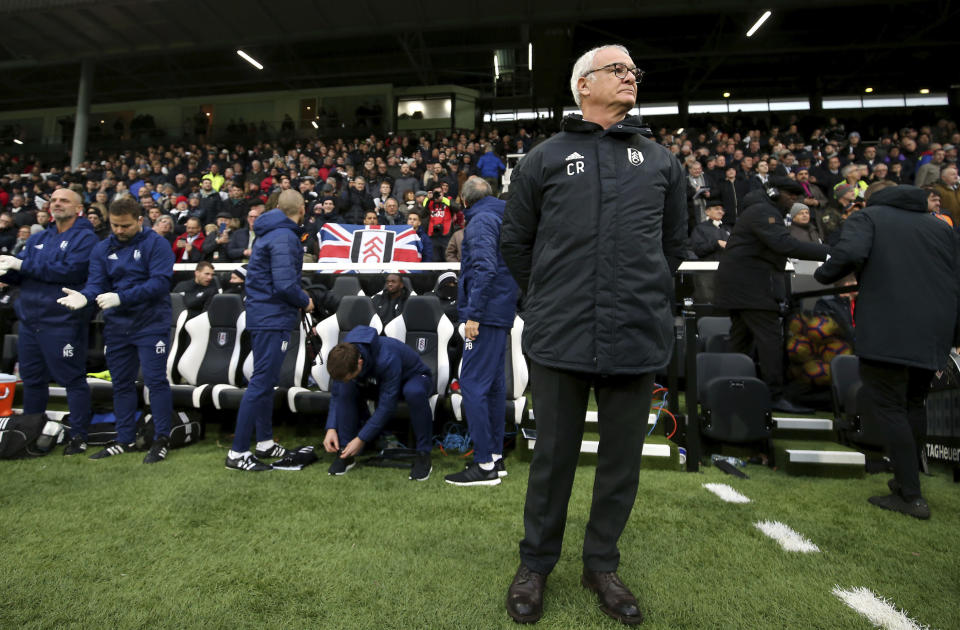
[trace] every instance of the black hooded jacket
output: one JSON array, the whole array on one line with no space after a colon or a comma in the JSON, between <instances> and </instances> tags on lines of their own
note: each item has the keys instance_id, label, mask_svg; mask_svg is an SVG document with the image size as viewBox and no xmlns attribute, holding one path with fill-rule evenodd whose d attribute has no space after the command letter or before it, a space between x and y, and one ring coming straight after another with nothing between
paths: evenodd
<instances>
[{"instance_id":1,"label":"black hooded jacket","mask_svg":"<svg viewBox=\"0 0 960 630\"><path fill-rule=\"evenodd\" d=\"M856 325L855 353L863 358L934 370L944 368L951 346L960 346L960 247L956 233L944 222L927 211L928 192L913 186L898 186L879 191L872 195L866 208L851 215L844 224L839 241L832 251L830 259L816 271L815 278L822 283L832 283L852 272L857 272L859 287L854 316Z\"/></svg>"},{"instance_id":2,"label":"black hooded jacket","mask_svg":"<svg viewBox=\"0 0 960 630\"><path fill-rule=\"evenodd\" d=\"M523 349L532 360L549 367L601 374L639 374L659 370L668 364L673 348L672 275L683 258L686 233L686 192L680 164L666 148L643 136L647 130L638 117L629 117L605 129L578 116L565 117L560 133L534 147L514 168L501 234L501 253L525 297Z\"/></svg>"},{"instance_id":3,"label":"black hooded jacket","mask_svg":"<svg viewBox=\"0 0 960 630\"><path fill-rule=\"evenodd\" d=\"M779 311L781 302L787 299L784 267L788 257L809 260L824 260L829 250L826 246L817 243L803 242L792 236L784 223L784 216L780 209L771 201L764 190L755 190L744 198L745 209L738 218L720 261L715 284L716 304L722 308L735 309Z\"/></svg>"}]
</instances>

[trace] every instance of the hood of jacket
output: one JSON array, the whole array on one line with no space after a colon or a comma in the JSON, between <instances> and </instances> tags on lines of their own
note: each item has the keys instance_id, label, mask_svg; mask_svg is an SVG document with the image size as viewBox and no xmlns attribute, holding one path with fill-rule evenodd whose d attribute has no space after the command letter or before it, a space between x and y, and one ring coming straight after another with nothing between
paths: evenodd
<instances>
[{"instance_id":1,"label":"hood of jacket","mask_svg":"<svg viewBox=\"0 0 960 630\"><path fill-rule=\"evenodd\" d=\"M344 342L356 344L359 352L363 361L363 366L361 370L360 376L366 376L370 374L374 367L375 363L375 346L379 336L377 332L373 327L360 325L356 327L347 334L344 338Z\"/></svg>"},{"instance_id":2,"label":"hood of jacket","mask_svg":"<svg viewBox=\"0 0 960 630\"><path fill-rule=\"evenodd\" d=\"M927 202L929 194L926 190L910 185L900 185L883 189L872 194L867 204L868 207L879 205L890 206L903 210L923 213L928 212Z\"/></svg>"},{"instance_id":3,"label":"hood of jacket","mask_svg":"<svg viewBox=\"0 0 960 630\"><path fill-rule=\"evenodd\" d=\"M561 130L569 132L582 133L594 131L601 129L600 125L596 123L584 120L581 114L570 114L563 118L561 125ZM618 124L617 133L630 134L639 134L648 138L652 138L653 134L649 126L644 123L640 116L627 116Z\"/></svg>"},{"instance_id":4,"label":"hood of jacket","mask_svg":"<svg viewBox=\"0 0 960 630\"><path fill-rule=\"evenodd\" d=\"M259 238L272 231L282 228L291 229L296 233L298 237L303 233L303 229L295 223L279 208L275 208L265 213L256 219L254 225L254 231Z\"/></svg>"},{"instance_id":5,"label":"hood of jacket","mask_svg":"<svg viewBox=\"0 0 960 630\"><path fill-rule=\"evenodd\" d=\"M471 206L467 207L464 211L464 216L468 222L474 217L482 213L494 213L501 221L503 218L505 205L494 197L488 196L483 198Z\"/></svg>"}]
</instances>

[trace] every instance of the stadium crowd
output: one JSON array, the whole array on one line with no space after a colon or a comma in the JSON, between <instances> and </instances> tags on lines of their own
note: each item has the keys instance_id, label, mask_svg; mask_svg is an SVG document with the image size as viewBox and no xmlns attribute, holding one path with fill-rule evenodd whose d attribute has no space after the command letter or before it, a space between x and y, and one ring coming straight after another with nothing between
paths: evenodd
<instances>
[{"instance_id":1,"label":"stadium crowd","mask_svg":"<svg viewBox=\"0 0 960 630\"><path fill-rule=\"evenodd\" d=\"M101 239L109 235L107 205L127 195L141 202L146 222L171 243L177 262L246 262L252 249L254 218L274 207L280 191L295 188L308 202L303 243L305 262L316 262L319 248L318 232L324 223L414 225L422 241L423 261L458 261L464 219L459 192L469 175L483 176L498 194L507 154L522 154L547 137L546 132L520 127L515 135L493 129L452 134L301 140L285 146L262 141L251 145L161 145L116 153L91 155L73 171L62 163L43 163L28 156L0 155L0 253L16 253L30 235L50 224L49 201L54 190L68 185L82 195L85 215ZM866 139L833 117L825 125L802 133L793 119L784 127L725 129L713 122L700 129L649 132L681 161L688 183L690 257L712 259L725 244L724 230L735 224L749 192L766 187L770 176L786 175L801 183L807 194L791 214L793 233L803 239L835 243L845 217L863 206L871 185L882 188L884 182L915 184L932 192L931 209L953 226L960 226L957 156L960 135L955 122L942 119L934 125L903 128Z\"/></svg>"}]
</instances>

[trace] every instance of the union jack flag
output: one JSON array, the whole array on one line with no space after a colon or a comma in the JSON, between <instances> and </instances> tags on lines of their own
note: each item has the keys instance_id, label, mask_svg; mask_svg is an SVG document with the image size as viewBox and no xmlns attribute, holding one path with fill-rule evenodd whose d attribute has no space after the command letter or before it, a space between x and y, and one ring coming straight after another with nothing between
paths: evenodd
<instances>
[{"instance_id":1,"label":"union jack flag","mask_svg":"<svg viewBox=\"0 0 960 630\"><path fill-rule=\"evenodd\" d=\"M320 231L320 247L318 263L341 263L346 262L374 264L396 262L420 262L422 244L415 230L408 225L381 225L373 226L346 224L324 223Z\"/></svg>"}]
</instances>

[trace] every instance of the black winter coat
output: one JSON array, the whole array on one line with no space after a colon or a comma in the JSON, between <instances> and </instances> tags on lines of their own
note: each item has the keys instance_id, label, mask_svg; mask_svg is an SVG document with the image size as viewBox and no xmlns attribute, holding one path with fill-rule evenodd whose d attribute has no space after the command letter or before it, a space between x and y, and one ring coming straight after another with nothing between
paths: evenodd
<instances>
[{"instance_id":1,"label":"black winter coat","mask_svg":"<svg viewBox=\"0 0 960 630\"><path fill-rule=\"evenodd\" d=\"M532 360L549 367L601 374L639 374L662 369L670 360L673 345L672 274L683 258L686 229L686 181L678 161L666 149L640 134L646 131L638 117L629 117L607 129L577 116L565 117L560 133L532 148L513 171L501 236L501 253L525 297L523 349Z\"/></svg>"},{"instance_id":2,"label":"black winter coat","mask_svg":"<svg viewBox=\"0 0 960 630\"><path fill-rule=\"evenodd\" d=\"M720 256L724 250L718 243L719 240L728 241L731 233L731 227L721 223L720 227L716 227L710 219L700 223L696 226L691 234L690 241L691 248L699 260L719 260Z\"/></svg>"},{"instance_id":3,"label":"black winter coat","mask_svg":"<svg viewBox=\"0 0 960 630\"><path fill-rule=\"evenodd\" d=\"M859 292L855 306L856 335L855 354L864 358L933 370L943 369L951 346L960 346L960 245L954 232L948 225L927 212L927 191L911 186L900 186L879 191L871 196L867 208L854 213L845 221L839 242L832 250L831 257L814 275L821 283L831 283L854 271L858 274Z\"/></svg>"},{"instance_id":4,"label":"black winter coat","mask_svg":"<svg viewBox=\"0 0 960 630\"><path fill-rule=\"evenodd\" d=\"M719 264L715 285L717 306L728 309L779 310L781 302L787 300L784 266L788 257L809 260L824 260L829 250L826 246L810 242L804 243L791 236L784 222L784 215L762 190L750 192L744 200L745 209L738 219Z\"/></svg>"}]
</instances>

